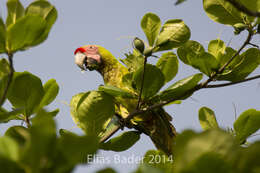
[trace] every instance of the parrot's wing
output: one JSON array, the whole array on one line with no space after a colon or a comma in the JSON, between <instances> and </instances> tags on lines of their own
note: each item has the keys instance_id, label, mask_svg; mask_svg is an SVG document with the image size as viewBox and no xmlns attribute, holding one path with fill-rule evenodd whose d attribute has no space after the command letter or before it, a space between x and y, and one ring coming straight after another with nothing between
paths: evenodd
<instances>
[{"instance_id":1,"label":"parrot's wing","mask_svg":"<svg viewBox=\"0 0 260 173\"><path fill-rule=\"evenodd\" d=\"M122 124L121 124L119 119L115 114L110 121L109 119L109 121L104 130L104 131L99 134L99 138L100 137L102 142L104 142L104 141L115 133L116 129L120 129L122 126Z\"/></svg>"}]
</instances>

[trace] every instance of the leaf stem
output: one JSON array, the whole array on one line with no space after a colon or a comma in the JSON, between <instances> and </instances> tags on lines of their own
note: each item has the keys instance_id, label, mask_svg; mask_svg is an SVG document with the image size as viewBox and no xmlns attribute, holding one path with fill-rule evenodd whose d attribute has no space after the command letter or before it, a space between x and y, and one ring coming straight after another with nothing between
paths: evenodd
<instances>
[{"instance_id":1,"label":"leaf stem","mask_svg":"<svg viewBox=\"0 0 260 173\"><path fill-rule=\"evenodd\" d=\"M31 125L30 120L28 116L25 116L25 121L28 128L32 126Z\"/></svg>"},{"instance_id":2,"label":"leaf stem","mask_svg":"<svg viewBox=\"0 0 260 173\"><path fill-rule=\"evenodd\" d=\"M146 66L147 62L147 56L144 57L143 71L141 85L139 96L137 105L136 110L139 110L141 102L143 90L145 77Z\"/></svg>"},{"instance_id":3,"label":"leaf stem","mask_svg":"<svg viewBox=\"0 0 260 173\"><path fill-rule=\"evenodd\" d=\"M238 2L235 0L225 0L228 1L230 3L236 8L240 11L241 11L247 14L248 15L256 17L260 17L260 12L250 10L242 4Z\"/></svg>"},{"instance_id":4,"label":"leaf stem","mask_svg":"<svg viewBox=\"0 0 260 173\"><path fill-rule=\"evenodd\" d=\"M8 53L8 58L9 62L10 72L8 76L8 80L6 86L4 90L4 92L0 100L0 107L4 104L7 94L9 88L12 81L13 76L14 72L13 61L13 55L12 53Z\"/></svg>"}]
</instances>

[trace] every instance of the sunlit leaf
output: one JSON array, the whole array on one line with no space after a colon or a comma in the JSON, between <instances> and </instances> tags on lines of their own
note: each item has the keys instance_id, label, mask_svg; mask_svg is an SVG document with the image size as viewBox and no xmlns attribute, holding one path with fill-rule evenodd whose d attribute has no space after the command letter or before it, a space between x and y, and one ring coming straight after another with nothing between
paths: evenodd
<instances>
[{"instance_id":1,"label":"sunlit leaf","mask_svg":"<svg viewBox=\"0 0 260 173\"><path fill-rule=\"evenodd\" d=\"M26 10L26 14L39 15L45 19L46 23L46 27L44 31L40 37L32 43L32 46L34 46L41 43L42 42L46 40L51 29L57 18L57 11L53 5L52 5L47 1L35 1L28 6Z\"/></svg>"},{"instance_id":2,"label":"sunlit leaf","mask_svg":"<svg viewBox=\"0 0 260 173\"><path fill-rule=\"evenodd\" d=\"M217 128L219 128L216 118L214 111L213 111L210 109L206 107L202 107L201 109L200 107L199 114L199 118L200 124L203 130L207 130Z\"/></svg>"},{"instance_id":3,"label":"sunlit leaf","mask_svg":"<svg viewBox=\"0 0 260 173\"><path fill-rule=\"evenodd\" d=\"M180 46L190 39L190 30L188 27L182 20L178 19L171 19L173 20L169 20L163 25L158 37L156 43L155 42L156 47L154 51L170 50L171 49L176 48Z\"/></svg>"},{"instance_id":4,"label":"sunlit leaf","mask_svg":"<svg viewBox=\"0 0 260 173\"><path fill-rule=\"evenodd\" d=\"M165 90L161 92L152 99L158 100L156 99L158 99L162 101L167 101L174 98L177 100L185 99L186 98L190 96L194 92L194 88L202 78L204 76L201 74L195 74L195 75L185 78L175 83L169 87Z\"/></svg>"},{"instance_id":5,"label":"sunlit leaf","mask_svg":"<svg viewBox=\"0 0 260 173\"><path fill-rule=\"evenodd\" d=\"M155 14L151 13L148 13L144 16L143 17L141 22L141 26L148 40L150 46L153 46L156 39L160 31L161 26L161 22L159 17Z\"/></svg>"},{"instance_id":6,"label":"sunlit leaf","mask_svg":"<svg viewBox=\"0 0 260 173\"><path fill-rule=\"evenodd\" d=\"M237 137L241 143L245 142L248 137L254 133L259 129L260 129L260 111L258 111L254 109L250 109L242 113L234 123L234 129Z\"/></svg>"},{"instance_id":7,"label":"sunlit leaf","mask_svg":"<svg viewBox=\"0 0 260 173\"><path fill-rule=\"evenodd\" d=\"M231 4L227 1L223 0L203 0L203 6L205 11L209 18L211 18L213 21L228 25L233 25L237 23L244 23L243 19L244 15L243 13L239 11Z\"/></svg>"},{"instance_id":8,"label":"sunlit leaf","mask_svg":"<svg viewBox=\"0 0 260 173\"><path fill-rule=\"evenodd\" d=\"M1 17L0 18L0 54L5 52L6 51L5 46L6 31L6 28L4 23Z\"/></svg>"},{"instance_id":9,"label":"sunlit leaf","mask_svg":"<svg viewBox=\"0 0 260 173\"><path fill-rule=\"evenodd\" d=\"M161 58L158 61L156 65L162 72L163 73L165 78L165 82L168 82L172 80L176 75L178 71L178 60L176 55L172 52L169 52L162 54Z\"/></svg>"},{"instance_id":10,"label":"sunlit leaf","mask_svg":"<svg viewBox=\"0 0 260 173\"><path fill-rule=\"evenodd\" d=\"M18 50L23 50L32 46L34 46L34 42L41 37L44 32L46 28L46 22L42 17L33 15L26 15L18 20L15 24L8 27L7 31L6 42L7 50L10 52L14 52Z\"/></svg>"},{"instance_id":11,"label":"sunlit leaf","mask_svg":"<svg viewBox=\"0 0 260 173\"><path fill-rule=\"evenodd\" d=\"M7 3L8 14L6 22L7 27L8 26L12 24L15 24L19 18L21 18L24 14L24 8L22 4L21 4L19 0L8 0Z\"/></svg>"},{"instance_id":12,"label":"sunlit leaf","mask_svg":"<svg viewBox=\"0 0 260 173\"><path fill-rule=\"evenodd\" d=\"M136 96L135 96L131 93L122 89L109 85L104 85L106 86L101 86L100 85L99 90L111 95L112 96L116 97L129 98L136 98Z\"/></svg>"},{"instance_id":13,"label":"sunlit leaf","mask_svg":"<svg viewBox=\"0 0 260 173\"><path fill-rule=\"evenodd\" d=\"M192 60L193 58L197 58L200 54L204 53L205 51L202 45L198 42L191 40L188 41L183 45L177 49L177 53L182 62L183 62L188 65L190 65L192 64Z\"/></svg>"},{"instance_id":14,"label":"sunlit leaf","mask_svg":"<svg viewBox=\"0 0 260 173\"><path fill-rule=\"evenodd\" d=\"M219 64L216 58L211 54L206 52L201 44L195 41L188 41L188 42L179 48L178 48L177 52L179 57L185 64L190 65L195 68L199 70L208 76L209 76L219 68Z\"/></svg>"},{"instance_id":15,"label":"sunlit leaf","mask_svg":"<svg viewBox=\"0 0 260 173\"><path fill-rule=\"evenodd\" d=\"M113 97L101 91L90 91L92 92L82 93L78 94L73 97L70 104L71 110L71 115L75 123L88 135L97 135L102 131L107 120L111 118L114 114L115 109L114 106L114 101Z\"/></svg>"}]
</instances>

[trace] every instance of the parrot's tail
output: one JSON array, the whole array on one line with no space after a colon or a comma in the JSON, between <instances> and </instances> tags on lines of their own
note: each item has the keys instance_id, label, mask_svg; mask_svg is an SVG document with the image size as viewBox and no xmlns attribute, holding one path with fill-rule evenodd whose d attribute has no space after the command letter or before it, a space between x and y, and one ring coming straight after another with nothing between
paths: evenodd
<instances>
[{"instance_id":1,"label":"parrot's tail","mask_svg":"<svg viewBox=\"0 0 260 173\"><path fill-rule=\"evenodd\" d=\"M157 149L161 150L167 154L168 155L172 155L173 151L173 147L177 133L174 127L170 122L173 118L162 108L158 108L160 109L153 110L148 113L145 115L145 119L140 124L142 128L142 131L149 136L155 145ZM139 124L138 122L138 126L140 127Z\"/></svg>"}]
</instances>

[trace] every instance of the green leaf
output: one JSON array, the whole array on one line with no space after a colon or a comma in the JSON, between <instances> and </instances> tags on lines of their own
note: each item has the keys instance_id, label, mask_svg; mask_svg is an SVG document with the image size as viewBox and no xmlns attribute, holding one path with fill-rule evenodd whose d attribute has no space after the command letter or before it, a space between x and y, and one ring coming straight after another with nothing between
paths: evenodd
<instances>
[{"instance_id":1,"label":"green leaf","mask_svg":"<svg viewBox=\"0 0 260 173\"><path fill-rule=\"evenodd\" d=\"M201 170L201 172L212 172L216 171L216 165L221 170L227 171L229 167L227 165L232 163L234 159L237 159L237 154L240 148L238 144L231 135L225 132L220 130L215 129L213 130L205 131L199 134L191 134L183 133L178 136L176 140L176 145L174 149L175 153L174 154L175 157L174 162L174 168L173 172L198 172L198 166ZM209 165L215 165L213 168L205 166L205 160L209 159ZM202 168L203 164L206 168Z\"/></svg>"},{"instance_id":2,"label":"green leaf","mask_svg":"<svg viewBox=\"0 0 260 173\"><path fill-rule=\"evenodd\" d=\"M204 76L201 74L195 74L195 75L185 78L175 83L169 87L165 90L161 92L156 96L152 99L158 99L162 101L167 101L171 99L176 98L176 100L179 100L184 99L190 96L194 91L194 89L195 87L202 78Z\"/></svg>"},{"instance_id":3,"label":"green leaf","mask_svg":"<svg viewBox=\"0 0 260 173\"><path fill-rule=\"evenodd\" d=\"M260 129L260 111L258 111L254 109L250 109L242 113L234 123L234 128L236 135L238 139L241 143L245 142L248 137L254 133L259 129Z\"/></svg>"},{"instance_id":4,"label":"green leaf","mask_svg":"<svg viewBox=\"0 0 260 173\"><path fill-rule=\"evenodd\" d=\"M126 58L124 59L120 59L122 63L123 62L127 67L129 72L132 72L138 69L143 66L144 62L144 56L137 51L135 50L133 50L133 53L125 54Z\"/></svg>"},{"instance_id":5,"label":"green leaf","mask_svg":"<svg viewBox=\"0 0 260 173\"><path fill-rule=\"evenodd\" d=\"M26 140L29 140L29 130L26 128L22 126L14 126L10 127L5 133L5 137L6 136L10 137L16 141L16 143L20 145L20 146L24 146L24 145L26 142Z\"/></svg>"},{"instance_id":6,"label":"green leaf","mask_svg":"<svg viewBox=\"0 0 260 173\"><path fill-rule=\"evenodd\" d=\"M195 68L206 74L208 76L209 76L215 71L219 68L219 64L217 60L214 56L209 53L206 52L201 44L195 41L188 41L188 42L179 48L178 48L177 52L179 57L185 64L190 65Z\"/></svg>"},{"instance_id":7,"label":"green leaf","mask_svg":"<svg viewBox=\"0 0 260 173\"><path fill-rule=\"evenodd\" d=\"M168 82L172 80L176 75L178 71L178 60L176 55L172 52L169 52L162 54L161 58L158 61L156 65L162 72L163 73L165 78L165 82Z\"/></svg>"},{"instance_id":8,"label":"green leaf","mask_svg":"<svg viewBox=\"0 0 260 173\"><path fill-rule=\"evenodd\" d=\"M254 48L251 48L249 49L240 55L239 59L241 59L241 61L231 70L223 74L218 76L217 80L226 80L234 82L239 81L244 79L258 67L260 63L260 52L258 49Z\"/></svg>"},{"instance_id":9,"label":"green leaf","mask_svg":"<svg viewBox=\"0 0 260 173\"><path fill-rule=\"evenodd\" d=\"M247 1L249 0L239 0L239 2L250 10L252 11L256 11L260 12L260 2L257 0L253 0Z\"/></svg>"},{"instance_id":10,"label":"green leaf","mask_svg":"<svg viewBox=\"0 0 260 173\"><path fill-rule=\"evenodd\" d=\"M52 116L45 113L47 112L44 111L39 111L36 116L32 119L32 124L30 128L29 129L29 137L27 141L26 139L25 147L21 156L20 160L23 165L24 166L31 171L28 172L43 172L39 170L45 170L50 167L53 163L57 162L58 158L54 159L57 153L56 142L56 130L55 123Z\"/></svg>"},{"instance_id":11,"label":"green leaf","mask_svg":"<svg viewBox=\"0 0 260 173\"><path fill-rule=\"evenodd\" d=\"M19 18L21 18L24 14L24 8L22 4L21 4L19 0L8 0L7 3L8 14L6 22L7 27L8 26L12 24L15 24Z\"/></svg>"},{"instance_id":12,"label":"green leaf","mask_svg":"<svg viewBox=\"0 0 260 173\"><path fill-rule=\"evenodd\" d=\"M9 112L7 111L2 111L1 109L0 114L0 123L6 123L12 120L19 120L23 119L18 116L18 115L22 114L24 111L24 109L15 109Z\"/></svg>"},{"instance_id":13,"label":"green leaf","mask_svg":"<svg viewBox=\"0 0 260 173\"><path fill-rule=\"evenodd\" d=\"M159 17L155 14L151 13L148 13L144 15L141 21L141 26L148 40L150 46L153 46L156 39L160 31L161 25L161 21Z\"/></svg>"},{"instance_id":14,"label":"green leaf","mask_svg":"<svg viewBox=\"0 0 260 173\"><path fill-rule=\"evenodd\" d=\"M100 148L106 150L110 150L119 152L124 151L128 149L134 145L140 138L140 133L135 131L129 131L121 134L120 135L109 140L108 142L100 144Z\"/></svg>"},{"instance_id":15,"label":"green leaf","mask_svg":"<svg viewBox=\"0 0 260 173\"><path fill-rule=\"evenodd\" d=\"M226 47L224 42L222 40L218 39L216 40L211 40L208 46L208 52L214 56L219 62L220 60L220 58L224 55Z\"/></svg>"},{"instance_id":16,"label":"green leaf","mask_svg":"<svg viewBox=\"0 0 260 173\"><path fill-rule=\"evenodd\" d=\"M216 71L220 68L220 66L218 62L214 56L206 52L203 53L198 56L198 57L190 59L191 61L191 65L195 68L199 70L208 76L210 76Z\"/></svg>"},{"instance_id":17,"label":"green leaf","mask_svg":"<svg viewBox=\"0 0 260 173\"><path fill-rule=\"evenodd\" d=\"M6 52L5 45L6 32L6 28L2 18L0 16L0 54Z\"/></svg>"},{"instance_id":18,"label":"green leaf","mask_svg":"<svg viewBox=\"0 0 260 173\"><path fill-rule=\"evenodd\" d=\"M51 79L49 80L45 83L43 87L44 91L44 95L41 101L40 106L41 107L43 107L50 104L56 97L57 96L59 91L59 87L55 79Z\"/></svg>"},{"instance_id":19,"label":"green leaf","mask_svg":"<svg viewBox=\"0 0 260 173\"><path fill-rule=\"evenodd\" d=\"M215 115L214 111L213 111L210 109L206 107L202 107L201 109L200 107L199 114L199 118L200 124L203 130L207 130L215 128L219 128Z\"/></svg>"},{"instance_id":20,"label":"green leaf","mask_svg":"<svg viewBox=\"0 0 260 173\"><path fill-rule=\"evenodd\" d=\"M213 21L221 23L227 25L233 25L237 23L244 23L243 19L244 15L243 13L238 10L232 5L227 1L223 0L203 0L203 6L205 11L209 18L211 18Z\"/></svg>"},{"instance_id":21,"label":"green leaf","mask_svg":"<svg viewBox=\"0 0 260 173\"><path fill-rule=\"evenodd\" d=\"M7 31L6 42L7 50L10 52L14 52L18 50L23 50L35 45L35 41L36 41L42 36L45 31L46 27L46 22L42 17L33 15L26 15L18 20L15 24L8 27Z\"/></svg>"},{"instance_id":22,"label":"green leaf","mask_svg":"<svg viewBox=\"0 0 260 173\"><path fill-rule=\"evenodd\" d=\"M57 18L57 11L53 5L52 5L47 1L35 1L28 6L26 10L26 14L39 15L45 19L46 23L46 27L44 32L38 39L34 41L33 46L37 45L46 40L51 29Z\"/></svg>"},{"instance_id":23,"label":"green leaf","mask_svg":"<svg viewBox=\"0 0 260 173\"><path fill-rule=\"evenodd\" d=\"M190 36L190 30L188 27L182 20L178 19L171 19L173 20L169 20L163 25L157 40L156 43L156 47L154 51L156 52L158 51L169 50L180 46L189 40Z\"/></svg>"},{"instance_id":24,"label":"green leaf","mask_svg":"<svg viewBox=\"0 0 260 173\"><path fill-rule=\"evenodd\" d=\"M164 75L159 68L155 66L150 64L146 64L146 68L145 72L143 89L142 96L142 98L147 99L150 97L154 96L161 88L164 84L165 82ZM134 81L133 81L135 86L136 86L138 92L140 92L143 76L143 67L141 67L135 72L133 77Z\"/></svg>"},{"instance_id":25,"label":"green leaf","mask_svg":"<svg viewBox=\"0 0 260 173\"><path fill-rule=\"evenodd\" d=\"M65 159L69 161L69 163L73 165L81 163L86 163L92 161L91 158L93 158L93 157L95 153L98 148L98 140L96 136L79 136L75 134L71 133L64 133L59 140L58 146L65 158Z\"/></svg>"},{"instance_id":26,"label":"green leaf","mask_svg":"<svg viewBox=\"0 0 260 173\"><path fill-rule=\"evenodd\" d=\"M183 45L177 49L177 53L182 62L188 65L192 64L192 60L193 58L197 58L200 54L204 53L205 51L202 45L198 42L191 40L188 41Z\"/></svg>"},{"instance_id":27,"label":"green leaf","mask_svg":"<svg viewBox=\"0 0 260 173\"><path fill-rule=\"evenodd\" d=\"M8 99L15 108L24 108L24 113L22 113L26 116L29 116L33 114L37 109L40 103L40 102L44 95L44 90L40 79L36 76L28 72L15 72L13 80L11 85L8 91L7 97Z\"/></svg>"},{"instance_id":28,"label":"green leaf","mask_svg":"<svg viewBox=\"0 0 260 173\"><path fill-rule=\"evenodd\" d=\"M73 97L70 104L71 110L71 115L75 123L88 135L97 135L102 131L107 120L111 118L114 114L115 110L114 105L114 101L113 97L101 91L90 91L92 92L82 93L78 94Z\"/></svg>"},{"instance_id":29,"label":"green leaf","mask_svg":"<svg viewBox=\"0 0 260 173\"><path fill-rule=\"evenodd\" d=\"M122 89L109 85L104 85L106 86L101 86L99 87L99 91L102 91L110 95L115 97L130 98L136 98L136 96L135 96L131 93Z\"/></svg>"}]
</instances>

